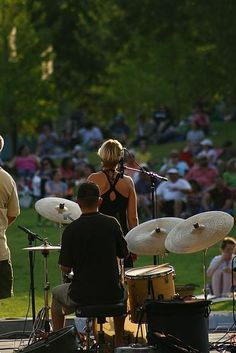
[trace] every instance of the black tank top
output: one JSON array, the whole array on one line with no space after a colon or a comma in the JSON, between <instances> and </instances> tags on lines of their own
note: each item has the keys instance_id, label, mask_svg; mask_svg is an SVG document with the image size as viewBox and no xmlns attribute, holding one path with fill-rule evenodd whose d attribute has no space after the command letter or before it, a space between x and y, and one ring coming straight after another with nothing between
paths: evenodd
<instances>
[{"instance_id":1,"label":"black tank top","mask_svg":"<svg viewBox=\"0 0 236 353\"><path fill-rule=\"evenodd\" d=\"M115 217L119 222L123 231L124 235L126 235L128 231L127 220L127 215L128 199L129 198L124 196L115 189L115 187L120 177L120 174L118 173L113 183L112 181L111 181L108 174L104 171L102 172L105 174L110 185L110 189L108 190L103 194L101 196L103 200L99 210L101 213ZM115 196L114 200L111 200L110 196L113 191L115 195Z\"/></svg>"}]
</instances>

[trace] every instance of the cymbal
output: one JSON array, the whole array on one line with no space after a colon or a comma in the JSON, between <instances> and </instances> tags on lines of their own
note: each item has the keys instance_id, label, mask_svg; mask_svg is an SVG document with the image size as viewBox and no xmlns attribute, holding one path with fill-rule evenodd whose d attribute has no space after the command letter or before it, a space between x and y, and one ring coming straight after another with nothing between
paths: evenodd
<instances>
[{"instance_id":1,"label":"cymbal","mask_svg":"<svg viewBox=\"0 0 236 353\"><path fill-rule=\"evenodd\" d=\"M167 236L165 241L165 245L166 249L170 252L177 253L192 253L200 251L206 249L215 244L226 236L228 235L234 224L234 218L227 213L220 211L208 211L190 217L178 224L171 230Z\"/></svg>"},{"instance_id":2,"label":"cymbal","mask_svg":"<svg viewBox=\"0 0 236 353\"><path fill-rule=\"evenodd\" d=\"M67 199L56 197L47 197L37 201L35 204L35 208L38 213L42 216L50 220L51 221L62 224L68 224L72 222L74 220L80 217L81 213L82 213L80 208L78 204L77 203Z\"/></svg>"},{"instance_id":3,"label":"cymbal","mask_svg":"<svg viewBox=\"0 0 236 353\"><path fill-rule=\"evenodd\" d=\"M61 246L54 246L47 244L45 245L35 246L23 248L23 250L34 251L47 251L60 250L61 248Z\"/></svg>"},{"instance_id":4,"label":"cymbal","mask_svg":"<svg viewBox=\"0 0 236 353\"><path fill-rule=\"evenodd\" d=\"M128 246L128 250L138 255L164 255L166 251L165 244L165 240L167 235L173 227L174 227L178 224L183 222L183 219L175 217L165 217L151 220L143 223L135 227L129 231L125 237Z\"/></svg>"}]
</instances>

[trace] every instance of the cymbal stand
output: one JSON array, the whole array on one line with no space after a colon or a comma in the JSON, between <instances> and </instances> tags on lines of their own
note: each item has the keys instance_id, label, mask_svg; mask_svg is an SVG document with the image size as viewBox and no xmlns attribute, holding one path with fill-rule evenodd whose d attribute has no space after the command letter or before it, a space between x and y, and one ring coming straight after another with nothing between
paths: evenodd
<instances>
[{"instance_id":1,"label":"cymbal stand","mask_svg":"<svg viewBox=\"0 0 236 353\"><path fill-rule=\"evenodd\" d=\"M207 250L207 248L203 250L203 265L204 281L204 286L203 291L204 295L204 299L207 300L207 289L206 276L207 278L206 271L206 257L208 248Z\"/></svg>"},{"instance_id":2,"label":"cymbal stand","mask_svg":"<svg viewBox=\"0 0 236 353\"><path fill-rule=\"evenodd\" d=\"M50 286L48 276L48 262L49 250L42 250L42 254L44 258L44 307L40 309L40 310L37 315L36 320L33 326L33 331L29 339L29 344L35 341L40 338L46 338L48 335L50 331L49 310L50 309L49 304L49 292ZM44 245L48 244L45 240Z\"/></svg>"},{"instance_id":3,"label":"cymbal stand","mask_svg":"<svg viewBox=\"0 0 236 353\"><path fill-rule=\"evenodd\" d=\"M34 255L32 251L29 251L29 255L30 273L30 286L31 296L32 314L32 318L33 324L34 324L36 316L35 301L35 295L34 276ZM40 236L34 233L27 228L22 226L18 225L18 228L22 230L26 233L28 234L28 241L29 247L31 247L36 239L40 240L41 242L45 241Z\"/></svg>"},{"instance_id":4,"label":"cymbal stand","mask_svg":"<svg viewBox=\"0 0 236 353\"><path fill-rule=\"evenodd\" d=\"M135 171L140 172L138 173L143 173L149 176L150 178L151 197L152 203L151 201L152 207L152 218L155 219L156 217L156 212L155 193L157 180L163 181L167 181L168 179L156 173L149 171L145 168L141 167L136 161L137 167L138 165L140 169L124 166L124 169ZM155 255L153 257L153 263L155 266L158 262L159 265L160 261L159 256Z\"/></svg>"}]
</instances>

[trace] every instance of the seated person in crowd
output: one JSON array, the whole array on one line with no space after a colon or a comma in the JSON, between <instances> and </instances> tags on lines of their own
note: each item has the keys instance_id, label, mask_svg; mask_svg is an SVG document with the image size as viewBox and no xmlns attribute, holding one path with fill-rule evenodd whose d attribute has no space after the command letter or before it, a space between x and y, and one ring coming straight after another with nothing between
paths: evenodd
<instances>
[{"instance_id":1,"label":"seated person in crowd","mask_svg":"<svg viewBox=\"0 0 236 353\"><path fill-rule=\"evenodd\" d=\"M217 161L219 153L220 152L216 150L218 149L213 148L213 144L212 140L208 139L203 139L200 143L201 148L199 152L200 155L202 153L206 155L210 164L215 165Z\"/></svg>"},{"instance_id":2,"label":"seated person in crowd","mask_svg":"<svg viewBox=\"0 0 236 353\"><path fill-rule=\"evenodd\" d=\"M138 149L136 153L136 159L138 164L146 164L150 166L152 161L152 155L148 147L146 140L145 141L144 139L139 141Z\"/></svg>"},{"instance_id":3,"label":"seated person in crowd","mask_svg":"<svg viewBox=\"0 0 236 353\"><path fill-rule=\"evenodd\" d=\"M207 276L211 278L211 284L212 294L216 296L216 297L228 295L232 290L232 284L234 287L236 283L235 272L233 275L233 284L232 281L232 259L233 259L236 247L236 240L231 237L225 237L222 242L220 249L222 254L214 257L211 261L209 266L207 270Z\"/></svg>"},{"instance_id":4,"label":"seated person in crowd","mask_svg":"<svg viewBox=\"0 0 236 353\"><path fill-rule=\"evenodd\" d=\"M231 190L225 185L224 179L220 176L219 175L216 179L215 184L204 192L202 200L203 211L207 211L214 210L226 212L230 214L233 214L233 194Z\"/></svg>"},{"instance_id":5,"label":"seated person in crowd","mask_svg":"<svg viewBox=\"0 0 236 353\"><path fill-rule=\"evenodd\" d=\"M180 154L178 150L174 149L170 152L170 155L168 159L166 159L162 166L161 165L159 173L164 176L167 173L168 169L173 168L177 169L180 176L184 176L189 169L189 167L187 163L183 160L180 159Z\"/></svg>"},{"instance_id":6,"label":"seated person in crowd","mask_svg":"<svg viewBox=\"0 0 236 353\"><path fill-rule=\"evenodd\" d=\"M114 121L109 128L109 134L113 139L117 139L119 142L125 146L127 146L129 137L130 135L130 128L128 124L127 124L125 120L125 116L121 114L119 114L115 117Z\"/></svg>"},{"instance_id":7,"label":"seated person in crowd","mask_svg":"<svg viewBox=\"0 0 236 353\"><path fill-rule=\"evenodd\" d=\"M138 174L138 178L136 182L135 183L135 188L137 195L138 212L141 219L144 218L145 221L151 219L152 217L152 198L151 194L152 186L152 181L150 176L146 173L145 174L145 170L148 170L147 166L142 164L139 166L141 166L144 171L144 172Z\"/></svg>"},{"instance_id":8,"label":"seated person in crowd","mask_svg":"<svg viewBox=\"0 0 236 353\"><path fill-rule=\"evenodd\" d=\"M205 137L205 135L203 131L201 130L199 125L194 121L192 121L190 127L190 128L186 135L186 139L188 147L193 156L200 152L200 143Z\"/></svg>"},{"instance_id":9,"label":"seated person in crowd","mask_svg":"<svg viewBox=\"0 0 236 353\"><path fill-rule=\"evenodd\" d=\"M201 154L196 157L196 162L189 170L185 176L185 179L189 181L189 180L193 179L197 181L201 186L203 190L205 190L210 187L215 183L216 178L219 174L217 168L213 166L210 165L207 157L205 154Z\"/></svg>"},{"instance_id":10,"label":"seated person in crowd","mask_svg":"<svg viewBox=\"0 0 236 353\"><path fill-rule=\"evenodd\" d=\"M61 168L57 168L53 171L52 175L52 179L46 181L45 186L46 196L49 197L58 197L65 198L67 195L67 189L68 187L66 183L62 179L62 173L60 169Z\"/></svg>"},{"instance_id":11,"label":"seated person in crowd","mask_svg":"<svg viewBox=\"0 0 236 353\"><path fill-rule=\"evenodd\" d=\"M67 226L63 233L59 262L62 272L69 273L73 270L74 275L71 283L62 284L56 287L52 291L52 301L51 310L53 329L55 331L61 329L64 325L65 315L73 313L78 305L93 305L118 303L124 300L124 291L120 279L117 258L124 258L128 256L128 252L127 245L120 226L117 220L113 217L101 214L98 210L102 200L99 196L99 188L95 183L89 182L85 182L78 187L78 202L82 211L82 215L76 220ZM124 316L114 317L115 339L115 346L123 346Z\"/></svg>"},{"instance_id":12,"label":"seated person in crowd","mask_svg":"<svg viewBox=\"0 0 236 353\"><path fill-rule=\"evenodd\" d=\"M157 217L161 217L163 213L166 216L170 216L180 217L182 213L185 209L187 200L186 196L191 190L191 186L188 181L180 177L179 178L178 169L172 168L167 171L168 181L163 182L158 186L156 191L157 199Z\"/></svg>"},{"instance_id":13,"label":"seated person in crowd","mask_svg":"<svg viewBox=\"0 0 236 353\"><path fill-rule=\"evenodd\" d=\"M193 179L188 181L191 186L191 192L187 194L186 209L184 213L184 218L187 218L194 215L202 212L203 211L202 204L203 192L201 186L196 180Z\"/></svg>"}]
</instances>

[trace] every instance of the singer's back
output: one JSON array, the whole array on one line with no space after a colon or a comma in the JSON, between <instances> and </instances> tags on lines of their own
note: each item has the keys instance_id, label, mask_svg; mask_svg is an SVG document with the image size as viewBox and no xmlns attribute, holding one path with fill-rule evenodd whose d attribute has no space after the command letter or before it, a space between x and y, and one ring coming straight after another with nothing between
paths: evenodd
<instances>
[{"instance_id":1,"label":"singer's back","mask_svg":"<svg viewBox=\"0 0 236 353\"><path fill-rule=\"evenodd\" d=\"M128 176L124 175L124 149L120 142L111 138L104 142L98 150L98 156L101 158L102 170L92 174L88 177L88 181L91 181L99 185L100 195L103 199L103 203L100 207L100 211L105 214L111 215L117 218L121 224L124 234L134 227L138 224L137 205L137 199L133 180Z\"/></svg>"},{"instance_id":2,"label":"singer's back","mask_svg":"<svg viewBox=\"0 0 236 353\"><path fill-rule=\"evenodd\" d=\"M129 195L125 196L116 189L116 185L119 180L121 177L120 173L117 173L115 178L113 181L110 177L107 171L103 170L102 172L104 173L107 179L110 186L108 190L101 194L103 201L100 207L100 212L114 217L118 220L120 224L123 231L124 235L128 233L127 216L128 200L128 196Z\"/></svg>"}]
</instances>

